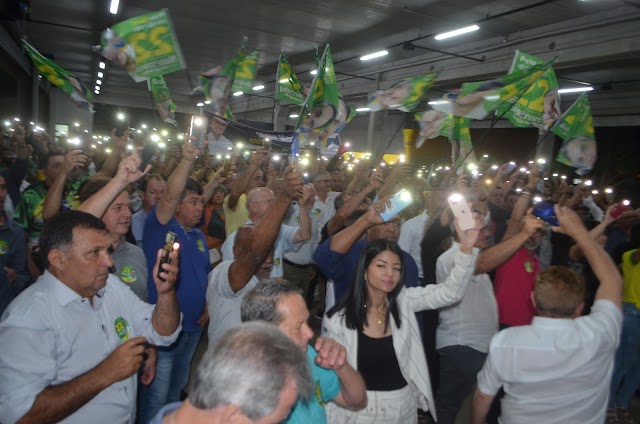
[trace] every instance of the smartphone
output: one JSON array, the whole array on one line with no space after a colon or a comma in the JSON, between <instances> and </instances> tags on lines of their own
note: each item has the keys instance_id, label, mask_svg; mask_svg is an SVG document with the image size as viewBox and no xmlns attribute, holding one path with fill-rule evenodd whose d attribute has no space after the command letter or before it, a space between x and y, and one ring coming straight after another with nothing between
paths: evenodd
<instances>
[{"instance_id":1,"label":"smartphone","mask_svg":"<svg viewBox=\"0 0 640 424\"><path fill-rule=\"evenodd\" d=\"M628 200L624 200L623 202L617 203L611 212L611 217L615 219L619 217L625 212L631 209L630 203Z\"/></svg>"},{"instance_id":2,"label":"smartphone","mask_svg":"<svg viewBox=\"0 0 640 424\"><path fill-rule=\"evenodd\" d=\"M128 122L120 122L120 121L116 124L115 129L115 135L118 137L122 137L126 131L130 128Z\"/></svg>"},{"instance_id":3,"label":"smartphone","mask_svg":"<svg viewBox=\"0 0 640 424\"><path fill-rule=\"evenodd\" d=\"M141 172L144 172L146 168L151 162L155 153L156 149L156 148L153 144L149 143L144 146L142 151L140 152L141 160L140 168L139 168Z\"/></svg>"},{"instance_id":4,"label":"smartphone","mask_svg":"<svg viewBox=\"0 0 640 424\"><path fill-rule=\"evenodd\" d=\"M177 243L175 241L176 235L174 232L168 231L165 237L165 242L163 248L162 254L157 273L157 278L162 281L166 281L160 276L160 272L164 272L162 265L166 263L170 263L170 259L169 255L176 247Z\"/></svg>"},{"instance_id":5,"label":"smartphone","mask_svg":"<svg viewBox=\"0 0 640 424\"><path fill-rule=\"evenodd\" d=\"M463 195L456 193L452 193L448 198L448 202L452 211L454 215L458 220L460 227L463 231L471 229L475 227L475 221L473 217L472 213Z\"/></svg>"},{"instance_id":6,"label":"smartphone","mask_svg":"<svg viewBox=\"0 0 640 424\"><path fill-rule=\"evenodd\" d=\"M582 183L583 180L581 179L573 179L573 185L577 185Z\"/></svg>"},{"instance_id":7,"label":"smartphone","mask_svg":"<svg viewBox=\"0 0 640 424\"><path fill-rule=\"evenodd\" d=\"M541 219L549 224L553 226L559 226L559 223L555 215L554 204L549 201L543 201L535 204L533 211L533 215Z\"/></svg>"},{"instance_id":8,"label":"smartphone","mask_svg":"<svg viewBox=\"0 0 640 424\"><path fill-rule=\"evenodd\" d=\"M391 206L390 207L386 207L384 211L380 213L381 218L386 222L401 212L410 205L413 201L411 194L408 190L404 189L400 189L390 200Z\"/></svg>"},{"instance_id":9,"label":"smartphone","mask_svg":"<svg viewBox=\"0 0 640 424\"><path fill-rule=\"evenodd\" d=\"M512 161L508 163L508 164L505 168L505 173L508 174L512 172L516 169L517 166L515 162L513 161Z\"/></svg>"},{"instance_id":10,"label":"smartphone","mask_svg":"<svg viewBox=\"0 0 640 424\"><path fill-rule=\"evenodd\" d=\"M204 143L204 139L206 135L207 125L207 118L200 116L195 115L191 117L191 122L189 130L189 135L195 138L190 141L197 148L202 150Z\"/></svg>"}]
</instances>

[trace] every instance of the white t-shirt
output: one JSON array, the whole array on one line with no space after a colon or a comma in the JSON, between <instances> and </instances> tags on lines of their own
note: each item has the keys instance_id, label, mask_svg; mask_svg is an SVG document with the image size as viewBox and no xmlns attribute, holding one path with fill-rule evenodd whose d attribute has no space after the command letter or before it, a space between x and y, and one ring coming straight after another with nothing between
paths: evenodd
<instances>
[{"instance_id":1,"label":"white t-shirt","mask_svg":"<svg viewBox=\"0 0 640 424\"><path fill-rule=\"evenodd\" d=\"M401 249L409 253L416 263L418 268L418 277L423 279L423 271L421 253L421 243L424 236L426 223L429 217L426 210L420 214L406 221L402 224L398 243Z\"/></svg>"}]
</instances>

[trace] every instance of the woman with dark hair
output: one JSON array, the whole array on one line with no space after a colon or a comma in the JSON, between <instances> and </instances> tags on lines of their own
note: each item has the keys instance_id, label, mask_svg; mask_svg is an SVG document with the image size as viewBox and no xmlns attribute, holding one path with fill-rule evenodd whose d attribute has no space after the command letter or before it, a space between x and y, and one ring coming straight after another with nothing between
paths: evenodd
<instances>
[{"instance_id":1,"label":"woman with dark hair","mask_svg":"<svg viewBox=\"0 0 640 424\"><path fill-rule=\"evenodd\" d=\"M436 418L433 396L419 329L414 313L422 310L442 308L461 300L475 268L477 254L472 251L479 233L478 227L465 231L461 230L456 219L455 226L461 245L450 277L442 284L419 287L405 288L403 282L404 274L403 253L396 243L383 240L372 241L363 252L358 263L355 279L348 292L327 314L323 322L323 335L337 340L347 348L347 362L361 373L365 381L368 397L368 407L355 413L332 404L327 405L327 423L370 423L401 424L417 422L417 409L429 410Z\"/></svg>"}]
</instances>

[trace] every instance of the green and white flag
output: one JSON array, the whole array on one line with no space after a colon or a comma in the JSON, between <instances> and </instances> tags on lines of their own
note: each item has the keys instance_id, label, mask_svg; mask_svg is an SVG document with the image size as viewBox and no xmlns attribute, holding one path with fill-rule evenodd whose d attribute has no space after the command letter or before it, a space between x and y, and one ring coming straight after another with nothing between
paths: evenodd
<instances>
[{"instance_id":1,"label":"green and white flag","mask_svg":"<svg viewBox=\"0 0 640 424\"><path fill-rule=\"evenodd\" d=\"M534 65L528 70L519 70L494 80L469 83L464 83L459 92L450 93L446 98L432 105L434 109L457 116L467 117L473 119L484 119L489 113L493 111L500 116L507 113L513 106L546 71L553 64L553 60L543 63Z\"/></svg>"},{"instance_id":2,"label":"green and white flag","mask_svg":"<svg viewBox=\"0 0 640 424\"><path fill-rule=\"evenodd\" d=\"M186 67L167 9L158 11L126 20L115 25L110 29L103 32L101 42L101 54L107 59L122 66L138 82L149 78L182 70Z\"/></svg>"},{"instance_id":3,"label":"green and white flag","mask_svg":"<svg viewBox=\"0 0 640 424\"><path fill-rule=\"evenodd\" d=\"M257 72L257 68L259 53L257 50L243 56L243 57L238 60L235 71L233 83L231 91L234 92L240 91L244 93L253 93L253 83Z\"/></svg>"},{"instance_id":4,"label":"green and white flag","mask_svg":"<svg viewBox=\"0 0 640 424\"><path fill-rule=\"evenodd\" d=\"M72 73L60 67L53 61L45 57L26 41L22 40L22 43L27 53L39 74L46 78L54 85L62 90L72 103L78 107L89 111L94 112L92 103L93 95L91 91Z\"/></svg>"},{"instance_id":5,"label":"green and white flag","mask_svg":"<svg viewBox=\"0 0 640 424\"><path fill-rule=\"evenodd\" d=\"M339 106L339 95L331 53L328 43L319 64L318 71L312 83L310 91L303 106L297 126L307 130L319 131L331 124L338 114Z\"/></svg>"},{"instance_id":6,"label":"green and white flag","mask_svg":"<svg viewBox=\"0 0 640 424\"><path fill-rule=\"evenodd\" d=\"M293 71L283 52L281 52L278 67L276 86L276 100L283 100L300 106L304 104L306 98L301 85L296 75Z\"/></svg>"},{"instance_id":7,"label":"green and white flag","mask_svg":"<svg viewBox=\"0 0 640 424\"><path fill-rule=\"evenodd\" d=\"M592 117L591 108L586 93L583 93L569 108L559 119L551 129L552 132L562 138L564 141L556 159L559 162L577 168L576 173L583 175L591 171L597 158L597 149Z\"/></svg>"},{"instance_id":8,"label":"green and white flag","mask_svg":"<svg viewBox=\"0 0 640 424\"><path fill-rule=\"evenodd\" d=\"M148 87L152 94L156 110L164 122L177 126L177 122L175 120L176 105L172 102L170 91L166 84L165 80L161 75L156 77L151 77L148 81Z\"/></svg>"},{"instance_id":9,"label":"green and white flag","mask_svg":"<svg viewBox=\"0 0 640 424\"><path fill-rule=\"evenodd\" d=\"M452 115L436 110L428 110L423 112L417 113L414 116L420 127L420 131L416 141L416 148L420 148L426 140L435 138L441 136L449 138L451 134L452 119Z\"/></svg>"},{"instance_id":10,"label":"green and white flag","mask_svg":"<svg viewBox=\"0 0 640 424\"><path fill-rule=\"evenodd\" d=\"M469 127L471 119L469 118L457 116L453 116L451 120L451 126L450 141L452 145L452 159L454 167L465 166L472 163L477 165L477 163L470 135L470 131Z\"/></svg>"},{"instance_id":11,"label":"green and white flag","mask_svg":"<svg viewBox=\"0 0 640 424\"><path fill-rule=\"evenodd\" d=\"M561 113L558 92L558 84L554 69L550 67L545 70L543 75L535 81L523 95L518 100L503 116L515 126L520 127L533 126L539 128L541 132L546 132L553 123L557 120ZM543 60L534 56L516 50L509 74L520 71L521 72L526 72L537 65L544 64Z\"/></svg>"},{"instance_id":12,"label":"green and white flag","mask_svg":"<svg viewBox=\"0 0 640 424\"><path fill-rule=\"evenodd\" d=\"M372 96L367 107L372 111L377 111L385 109L395 109L407 112L413 111L418 105L420 101L433 85L437 78L438 74L434 72L428 74L410 78L397 82L393 86L386 90L377 92Z\"/></svg>"}]
</instances>

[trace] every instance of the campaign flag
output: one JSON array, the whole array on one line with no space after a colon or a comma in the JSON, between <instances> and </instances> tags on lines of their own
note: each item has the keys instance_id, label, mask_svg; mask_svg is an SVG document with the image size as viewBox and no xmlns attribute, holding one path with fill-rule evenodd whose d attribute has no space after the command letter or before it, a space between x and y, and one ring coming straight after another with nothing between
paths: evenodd
<instances>
[{"instance_id":1,"label":"campaign flag","mask_svg":"<svg viewBox=\"0 0 640 424\"><path fill-rule=\"evenodd\" d=\"M554 69L550 67L545 70L543 75L535 81L523 95L518 100L503 116L515 126L520 127L533 126L539 129L542 133L547 132L549 128L558 118L561 114L558 92L558 84ZM543 60L534 56L516 50L509 74L519 71L527 71L536 65L543 64Z\"/></svg>"},{"instance_id":2,"label":"campaign flag","mask_svg":"<svg viewBox=\"0 0 640 424\"><path fill-rule=\"evenodd\" d=\"M564 141L556 159L559 162L574 167L579 175L583 175L590 172L597 158L597 148L593 125L593 120L590 105L586 93L583 93L558 120L550 130L555 134L562 138Z\"/></svg>"},{"instance_id":3,"label":"campaign flag","mask_svg":"<svg viewBox=\"0 0 640 424\"><path fill-rule=\"evenodd\" d=\"M469 83L464 83L459 91L450 93L442 100L433 105L434 109L457 116L466 117L473 119L484 119L489 113L493 111L500 116L507 113L513 106L539 78L543 76L548 68L553 64L554 60L534 65L529 70L519 70L494 80Z\"/></svg>"},{"instance_id":4,"label":"campaign flag","mask_svg":"<svg viewBox=\"0 0 640 424\"><path fill-rule=\"evenodd\" d=\"M454 167L465 166L472 163L475 164L477 163L470 135L470 131L469 127L471 119L469 118L457 116L453 116L451 120L451 126L450 141L452 145L452 158Z\"/></svg>"},{"instance_id":5,"label":"campaign flag","mask_svg":"<svg viewBox=\"0 0 640 424\"><path fill-rule=\"evenodd\" d=\"M259 51L256 50L243 56L237 62L231 91L234 92L240 91L244 93L253 93L253 84L257 70Z\"/></svg>"},{"instance_id":6,"label":"campaign flag","mask_svg":"<svg viewBox=\"0 0 640 424\"><path fill-rule=\"evenodd\" d=\"M296 75L293 71L283 52L281 52L278 67L276 86L276 100L283 100L300 106L304 104L305 100L305 96L301 85Z\"/></svg>"},{"instance_id":7,"label":"campaign flag","mask_svg":"<svg viewBox=\"0 0 640 424\"><path fill-rule=\"evenodd\" d=\"M170 91L163 77L161 75L156 77L151 77L148 81L148 87L152 94L156 110L163 121L177 126L178 125L175 119L176 106L172 100Z\"/></svg>"},{"instance_id":8,"label":"campaign flag","mask_svg":"<svg viewBox=\"0 0 640 424\"><path fill-rule=\"evenodd\" d=\"M372 111L377 111L385 109L395 109L407 112L413 111L418 105L420 101L433 85L437 78L438 74L434 72L428 74L401 80L385 91L376 92L369 101L368 107Z\"/></svg>"},{"instance_id":9,"label":"campaign flag","mask_svg":"<svg viewBox=\"0 0 640 424\"><path fill-rule=\"evenodd\" d=\"M416 148L420 148L426 140L435 138L439 136L443 136L449 138L451 133L452 115L436 110L428 110L423 112L417 113L414 116L420 127L420 131L416 141Z\"/></svg>"},{"instance_id":10,"label":"campaign flag","mask_svg":"<svg viewBox=\"0 0 640 424\"><path fill-rule=\"evenodd\" d=\"M123 67L132 77L137 82L153 77L170 73L185 69L186 65L174 30L167 9L157 11L126 20L117 24L103 32L101 39L101 53L103 57Z\"/></svg>"},{"instance_id":11,"label":"campaign flag","mask_svg":"<svg viewBox=\"0 0 640 424\"><path fill-rule=\"evenodd\" d=\"M327 127L336 117L338 113L339 103L339 93L329 44L327 44L319 65L317 73L312 83L311 88L303 106L296 128L302 128L306 130L316 131L320 131Z\"/></svg>"},{"instance_id":12,"label":"campaign flag","mask_svg":"<svg viewBox=\"0 0 640 424\"><path fill-rule=\"evenodd\" d=\"M78 107L93 112L93 94L74 74L60 67L53 61L45 57L41 54L32 46L24 40L21 41L27 53L39 74L46 78L54 85L62 90L72 103Z\"/></svg>"}]
</instances>

